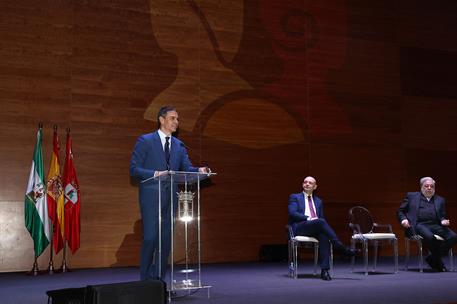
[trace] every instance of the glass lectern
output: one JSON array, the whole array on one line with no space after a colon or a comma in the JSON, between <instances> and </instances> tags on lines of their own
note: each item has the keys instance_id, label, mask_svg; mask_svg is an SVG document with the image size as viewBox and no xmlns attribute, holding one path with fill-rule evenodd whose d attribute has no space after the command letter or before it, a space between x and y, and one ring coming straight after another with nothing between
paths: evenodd
<instances>
[{"instance_id":1,"label":"glass lectern","mask_svg":"<svg viewBox=\"0 0 457 304\"><path fill-rule=\"evenodd\" d=\"M158 182L159 192L159 211L162 204L167 203L163 197L171 198L171 203L173 207L170 212L171 222L170 276L167 282L167 287L169 295L169 302L171 299L171 295L181 291L189 293L202 289L206 289L209 297L209 290L211 286L202 284L201 269L201 226L200 222L201 206L201 198L200 193L201 181L215 174L216 173L206 173L175 171L170 171L165 174L159 176L155 178ZM162 223L161 212L159 212L159 235L161 235L161 227ZM159 237L159 252L161 252L161 242ZM160 259L161 254L157 255Z\"/></svg>"}]
</instances>

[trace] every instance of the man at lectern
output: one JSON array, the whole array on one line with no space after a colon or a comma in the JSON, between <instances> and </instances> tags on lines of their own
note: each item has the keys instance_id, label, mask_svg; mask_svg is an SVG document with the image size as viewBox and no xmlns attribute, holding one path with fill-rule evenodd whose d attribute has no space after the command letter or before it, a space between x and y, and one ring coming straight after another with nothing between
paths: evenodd
<instances>
[{"instance_id":1,"label":"man at lectern","mask_svg":"<svg viewBox=\"0 0 457 304\"><path fill-rule=\"evenodd\" d=\"M158 131L142 135L138 138L134 147L130 163L130 176L140 181L139 190L139 198L143 229L143 236L141 252L140 273L141 280L163 279L166 271L171 245L171 221L170 216L171 206L170 188L162 183L161 192L161 215L162 221L161 230L161 264L159 268L158 260L159 238L159 185L157 179L151 179L170 171L182 171L206 173L210 172L208 167L193 167L188 155L185 144L172 135L178 129L178 113L174 107L166 106L160 109L157 116L158 124ZM174 199L174 211L176 211L177 199Z\"/></svg>"},{"instance_id":2,"label":"man at lectern","mask_svg":"<svg viewBox=\"0 0 457 304\"><path fill-rule=\"evenodd\" d=\"M330 263L330 242L334 249L345 256L354 256L356 251L345 246L341 242L334 231L327 222L324 217L323 206L322 200L314 194L314 190L318 187L316 181L313 177L309 176L304 179L302 184L303 190L302 192L290 195L288 208L289 218L289 225L291 225L295 235L315 237L319 240L319 262L321 269L321 278L324 280L332 280L329 273Z\"/></svg>"}]
</instances>

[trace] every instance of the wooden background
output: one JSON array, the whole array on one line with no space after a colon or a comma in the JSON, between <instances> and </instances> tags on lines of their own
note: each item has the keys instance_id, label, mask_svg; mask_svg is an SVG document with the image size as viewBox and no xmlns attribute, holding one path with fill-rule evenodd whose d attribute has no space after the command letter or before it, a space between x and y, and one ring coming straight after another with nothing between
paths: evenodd
<instances>
[{"instance_id":1,"label":"wooden background","mask_svg":"<svg viewBox=\"0 0 457 304\"><path fill-rule=\"evenodd\" d=\"M156 109L166 104L176 105L180 114L180 137L189 147L194 164L207 162L218 175L203 191L202 232L203 262L256 261L262 244L284 244L288 194L300 191L303 177L312 174L318 181L318 194L324 199L327 218L346 244L349 240L347 213L350 207L361 204L369 208L379 222L392 224L402 241L403 235L394 214L406 191L417 191L419 177L431 175L437 180L437 192L447 198L449 216L456 231L457 167L456 38L457 2L452 0L426 1L372 1L350 0L346 1L168 0L51 0L47 1L18 0L0 2L0 272L29 270L33 262L32 241L24 226L24 193L30 168L38 121L44 122L44 151L46 172L49 165L52 141L52 125L57 123L62 146L61 163L64 157L65 127L72 128L75 163L81 189L81 249L68 259L70 268L138 265L141 228L136 187L130 183L128 169L131 152L137 136L155 130ZM49 253L48 249L39 259L40 268L47 267ZM60 253L55 260L57 267L62 258ZM405 250L400 241L400 254Z\"/></svg>"}]
</instances>

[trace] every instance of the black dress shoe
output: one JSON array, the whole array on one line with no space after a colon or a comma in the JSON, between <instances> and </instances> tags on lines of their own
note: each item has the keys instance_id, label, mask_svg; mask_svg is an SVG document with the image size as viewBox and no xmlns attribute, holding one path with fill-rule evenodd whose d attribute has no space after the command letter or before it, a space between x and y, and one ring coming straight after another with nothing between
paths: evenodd
<instances>
[{"instance_id":1,"label":"black dress shoe","mask_svg":"<svg viewBox=\"0 0 457 304\"><path fill-rule=\"evenodd\" d=\"M427 264L433 269L437 268L436 267L436 264L431 255L427 256L425 260L426 260Z\"/></svg>"},{"instance_id":2,"label":"black dress shoe","mask_svg":"<svg viewBox=\"0 0 457 304\"><path fill-rule=\"evenodd\" d=\"M439 260L436 264L436 268L434 268L436 271L441 272L448 272L448 270L445 266L441 260Z\"/></svg>"},{"instance_id":3,"label":"black dress shoe","mask_svg":"<svg viewBox=\"0 0 457 304\"><path fill-rule=\"evenodd\" d=\"M444 265L437 271L442 272L448 272L449 271Z\"/></svg>"},{"instance_id":4,"label":"black dress shoe","mask_svg":"<svg viewBox=\"0 0 457 304\"><path fill-rule=\"evenodd\" d=\"M438 272L448 272L448 269L446 268L441 260L437 260L433 259L432 255L430 255L426 257L426 261L429 266L434 270Z\"/></svg>"},{"instance_id":5,"label":"black dress shoe","mask_svg":"<svg viewBox=\"0 0 457 304\"><path fill-rule=\"evenodd\" d=\"M344 256L348 257L352 257L356 255L357 251L356 249L348 248L347 247L344 253Z\"/></svg>"},{"instance_id":6,"label":"black dress shoe","mask_svg":"<svg viewBox=\"0 0 457 304\"><path fill-rule=\"evenodd\" d=\"M330 275L328 270L326 269L322 269L321 272L321 279L327 281L333 280L332 279Z\"/></svg>"},{"instance_id":7,"label":"black dress shoe","mask_svg":"<svg viewBox=\"0 0 457 304\"><path fill-rule=\"evenodd\" d=\"M352 257L356 255L357 251L357 250L346 246L338 240L334 240L336 241L332 241L333 249L337 252L343 257Z\"/></svg>"}]
</instances>

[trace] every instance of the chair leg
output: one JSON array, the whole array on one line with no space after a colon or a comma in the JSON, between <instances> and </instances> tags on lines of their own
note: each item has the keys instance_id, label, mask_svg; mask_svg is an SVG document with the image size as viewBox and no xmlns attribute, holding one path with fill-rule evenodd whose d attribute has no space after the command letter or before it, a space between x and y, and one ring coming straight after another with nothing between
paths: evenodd
<instances>
[{"instance_id":1,"label":"chair leg","mask_svg":"<svg viewBox=\"0 0 457 304\"><path fill-rule=\"evenodd\" d=\"M298 275L297 276L298 268L298 253L297 255L298 248L298 244L294 242L293 247L294 245L294 251L293 249L294 255L293 257L294 261L294 279L297 279Z\"/></svg>"},{"instance_id":2,"label":"chair leg","mask_svg":"<svg viewBox=\"0 0 457 304\"><path fill-rule=\"evenodd\" d=\"M319 245L318 243L314 243L314 275L318 274L317 273L318 256L319 249Z\"/></svg>"},{"instance_id":3,"label":"chair leg","mask_svg":"<svg viewBox=\"0 0 457 304\"><path fill-rule=\"evenodd\" d=\"M397 239L395 239L393 240L394 254L394 273L398 273L398 243Z\"/></svg>"},{"instance_id":4,"label":"chair leg","mask_svg":"<svg viewBox=\"0 0 457 304\"><path fill-rule=\"evenodd\" d=\"M292 257L293 253L292 242L290 239L288 242L288 273L289 277L293 277L294 267L293 259Z\"/></svg>"},{"instance_id":5,"label":"chair leg","mask_svg":"<svg viewBox=\"0 0 457 304\"><path fill-rule=\"evenodd\" d=\"M363 249L364 261L365 275L368 275L368 242L364 240L363 243Z\"/></svg>"},{"instance_id":6,"label":"chair leg","mask_svg":"<svg viewBox=\"0 0 457 304\"><path fill-rule=\"evenodd\" d=\"M409 263L410 251L410 242L406 237L405 240L405 261L404 268L407 272L408 270Z\"/></svg>"},{"instance_id":7,"label":"chair leg","mask_svg":"<svg viewBox=\"0 0 457 304\"><path fill-rule=\"evenodd\" d=\"M449 257L450 271L454 271L454 268L453 253L452 249L453 248L449 249Z\"/></svg>"},{"instance_id":8,"label":"chair leg","mask_svg":"<svg viewBox=\"0 0 457 304\"><path fill-rule=\"evenodd\" d=\"M355 257L354 255L351 259L351 270L352 274L354 271ZM354 251L355 247L355 242L352 238L351 241L351 245L350 243L351 249L353 249Z\"/></svg>"},{"instance_id":9,"label":"chair leg","mask_svg":"<svg viewBox=\"0 0 457 304\"><path fill-rule=\"evenodd\" d=\"M378 248L379 243L378 241L374 241L373 243L374 247L373 266L373 272L377 271L376 270L377 264Z\"/></svg>"},{"instance_id":10,"label":"chair leg","mask_svg":"<svg viewBox=\"0 0 457 304\"><path fill-rule=\"evenodd\" d=\"M417 243L419 255L419 270L422 274L423 270L423 249L422 242L421 240L417 240Z\"/></svg>"},{"instance_id":11,"label":"chair leg","mask_svg":"<svg viewBox=\"0 0 457 304\"><path fill-rule=\"evenodd\" d=\"M330 272L332 276L334 275L333 270L333 247L331 243L330 244Z\"/></svg>"}]
</instances>

